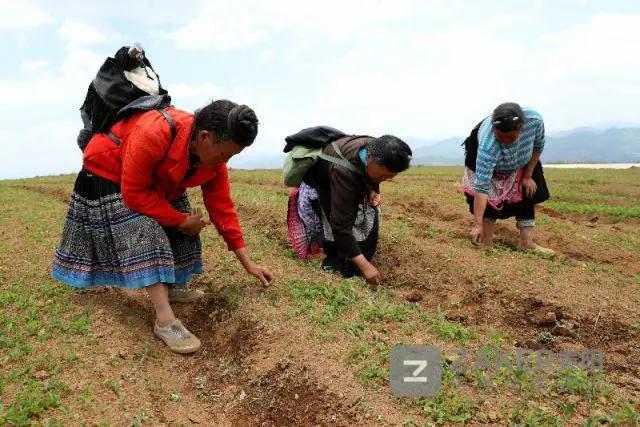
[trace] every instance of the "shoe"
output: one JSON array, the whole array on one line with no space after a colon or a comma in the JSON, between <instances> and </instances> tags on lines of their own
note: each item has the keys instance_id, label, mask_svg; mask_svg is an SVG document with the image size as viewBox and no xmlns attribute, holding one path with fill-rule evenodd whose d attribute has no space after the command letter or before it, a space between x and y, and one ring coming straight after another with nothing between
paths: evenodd
<instances>
[{"instance_id":1,"label":"shoe","mask_svg":"<svg viewBox=\"0 0 640 427\"><path fill-rule=\"evenodd\" d=\"M191 289L185 286L176 286L172 287L169 287L168 293L169 297L169 302L174 303L189 303L194 302L198 300L204 295L203 291L195 289Z\"/></svg>"},{"instance_id":2,"label":"shoe","mask_svg":"<svg viewBox=\"0 0 640 427\"><path fill-rule=\"evenodd\" d=\"M156 321L154 325L154 334L165 342L167 345L174 353L185 354L196 352L201 347L201 343L199 339L189 332L179 319L175 319L170 325L161 328Z\"/></svg>"}]
</instances>

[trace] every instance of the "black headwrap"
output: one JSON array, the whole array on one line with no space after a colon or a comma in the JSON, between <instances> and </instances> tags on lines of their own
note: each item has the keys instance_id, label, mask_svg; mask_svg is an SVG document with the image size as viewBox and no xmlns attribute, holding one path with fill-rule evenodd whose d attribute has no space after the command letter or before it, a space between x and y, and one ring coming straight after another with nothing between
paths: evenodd
<instances>
[{"instance_id":1,"label":"black headwrap","mask_svg":"<svg viewBox=\"0 0 640 427\"><path fill-rule=\"evenodd\" d=\"M492 122L494 128L504 132L508 132L521 129L525 121L525 116L523 110L517 103L510 102L501 104L493 111Z\"/></svg>"}]
</instances>

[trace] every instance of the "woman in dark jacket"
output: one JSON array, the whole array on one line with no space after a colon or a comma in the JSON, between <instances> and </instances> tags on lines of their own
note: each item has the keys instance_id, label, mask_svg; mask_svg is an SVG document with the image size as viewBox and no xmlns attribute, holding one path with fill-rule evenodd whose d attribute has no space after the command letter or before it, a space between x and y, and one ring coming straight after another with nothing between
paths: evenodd
<instances>
[{"instance_id":1,"label":"woman in dark jacket","mask_svg":"<svg viewBox=\"0 0 640 427\"><path fill-rule=\"evenodd\" d=\"M303 181L317 191L325 226L323 245L325 256L323 267L331 268L348 277L359 273L371 284L379 284L381 280L380 272L370 262L375 252L378 236L378 219L377 210L366 208L379 203L379 184L408 169L412 153L408 145L398 138L390 135L385 135L378 138L347 136L336 141L336 145L346 159L362 173L356 173L340 165L321 159L308 171ZM324 153L335 158L337 154L331 144L324 148ZM354 234L354 225L357 221L364 235L358 238Z\"/></svg>"}]
</instances>

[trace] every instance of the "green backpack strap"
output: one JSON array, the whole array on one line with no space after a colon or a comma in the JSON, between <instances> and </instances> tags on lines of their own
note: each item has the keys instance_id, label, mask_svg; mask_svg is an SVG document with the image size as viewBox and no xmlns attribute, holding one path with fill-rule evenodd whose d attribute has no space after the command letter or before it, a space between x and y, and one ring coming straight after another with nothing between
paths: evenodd
<instances>
[{"instance_id":1,"label":"green backpack strap","mask_svg":"<svg viewBox=\"0 0 640 427\"><path fill-rule=\"evenodd\" d=\"M324 154L321 148L309 148L302 146L295 146L288 154L285 158L283 166L283 178L284 184L290 187L298 187L301 183L305 175L311 167L315 164L319 158L343 167L359 175L363 176L364 172L356 167L345 158L335 142L333 142L332 146L339 157L332 156Z\"/></svg>"},{"instance_id":2,"label":"green backpack strap","mask_svg":"<svg viewBox=\"0 0 640 427\"><path fill-rule=\"evenodd\" d=\"M343 167L359 175L364 175L363 171L355 166L345 158L341 151L338 147L335 141L331 143L331 145L339 157L330 156L325 154L321 152L318 156L320 158Z\"/></svg>"}]
</instances>

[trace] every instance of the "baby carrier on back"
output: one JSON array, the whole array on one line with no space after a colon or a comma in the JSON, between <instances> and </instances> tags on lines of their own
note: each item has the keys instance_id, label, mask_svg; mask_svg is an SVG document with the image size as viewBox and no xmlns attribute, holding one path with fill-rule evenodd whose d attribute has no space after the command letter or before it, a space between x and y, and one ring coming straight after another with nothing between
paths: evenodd
<instances>
[{"instance_id":1,"label":"baby carrier on back","mask_svg":"<svg viewBox=\"0 0 640 427\"><path fill-rule=\"evenodd\" d=\"M155 109L161 110L170 105L171 99L168 93L160 83L159 77L146 57L143 48L136 43L133 47L125 46L119 49L113 57L108 57L100 68L96 76L90 84L83 104L80 109L82 119L84 126L79 133L77 140L79 147L83 151L95 133L107 132L115 122L137 112Z\"/></svg>"}]
</instances>

